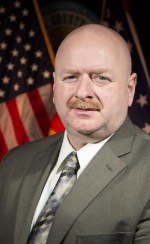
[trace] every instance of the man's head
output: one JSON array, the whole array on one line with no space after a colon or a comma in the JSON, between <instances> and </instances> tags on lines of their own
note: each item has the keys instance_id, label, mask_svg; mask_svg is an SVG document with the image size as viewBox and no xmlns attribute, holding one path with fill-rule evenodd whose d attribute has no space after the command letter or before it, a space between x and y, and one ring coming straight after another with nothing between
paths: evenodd
<instances>
[{"instance_id":1,"label":"man's head","mask_svg":"<svg viewBox=\"0 0 150 244\"><path fill-rule=\"evenodd\" d=\"M131 59L127 44L119 34L111 29L97 24L91 24L80 27L69 34L62 42L57 52L55 60L54 85L54 103L58 113L63 123L67 130L69 138L74 147L76 148L79 142L83 145L89 142L95 142L100 141L112 134L119 128L126 118L128 107L132 105L136 82L136 73L131 74Z\"/></svg>"}]
</instances>

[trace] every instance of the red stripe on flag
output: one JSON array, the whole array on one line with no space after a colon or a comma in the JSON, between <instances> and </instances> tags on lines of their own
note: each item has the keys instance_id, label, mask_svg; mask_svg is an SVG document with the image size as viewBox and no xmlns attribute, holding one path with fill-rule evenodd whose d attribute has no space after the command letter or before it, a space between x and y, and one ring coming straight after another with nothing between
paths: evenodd
<instances>
[{"instance_id":1,"label":"red stripe on flag","mask_svg":"<svg viewBox=\"0 0 150 244\"><path fill-rule=\"evenodd\" d=\"M60 119L57 113L56 113L51 123L51 128L57 133L65 130L65 128Z\"/></svg>"},{"instance_id":2,"label":"red stripe on flag","mask_svg":"<svg viewBox=\"0 0 150 244\"><path fill-rule=\"evenodd\" d=\"M49 135L54 135L52 134L58 133L65 130L65 128L60 119L57 113L56 113L51 122L51 126L49 130Z\"/></svg>"},{"instance_id":3,"label":"red stripe on flag","mask_svg":"<svg viewBox=\"0 0 150 244\"><path fill-rule=\"evenodd\" d=\"M34 90L29 92L28 93L27 95L28 97L34 112L36 118L40 128L41 128L43 135L43 136L47 136L48 134L50 122L50 120L44 105L40 95L37 89Z\"/></svg>"},{"instance_id":4,"label":"red stripe on flag","mask_svg":"<svg viewBox=\"0 0 150 244\"><path fill-rule=\"evenodd\" d=\"M29 142L29 139L23 125L19 115L16 103L16 100L14 99L12 99L8 101L7 100L6 104L11 117L14 128L14 130L16 137L17 140L19 145L24 143Z\"/></svg>"},{"instance_id":5,"label":"red stripe on flag","mask_svg":"<svg viewBox=\"0 0 150 244\"><path fill-rule=\"evenodd\" d=\"M6 144L2 133L0 129L0 161L1 161L3 157L8 150L7 145Z\"/></svg>"}]
</instances>

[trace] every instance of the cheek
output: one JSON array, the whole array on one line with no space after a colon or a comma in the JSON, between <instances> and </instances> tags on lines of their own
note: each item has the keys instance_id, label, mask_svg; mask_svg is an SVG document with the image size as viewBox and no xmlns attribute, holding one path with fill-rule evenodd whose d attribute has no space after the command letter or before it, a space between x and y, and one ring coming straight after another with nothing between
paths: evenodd
<instances>
[{"instance_id":1,"label":"cheek","mask_svg":"<svg viewBox=\"0 0 150 244\"><path fill-rule=\"evenodd\" d=\"M103 90L99 96L100 99L104 107L106 106L107 107L111 109L116 109L114 108L120 107L124 104L126 107L128 103L128 93L126 87L123 87L117 84L112 84L111 86L107 87Z\"/></svg>"},{"instance_id":2,"label":"cheek","mask_svg":"<svg viewBox=\"0 0 150 244\"><path fill-rule=\"evenodd\" d=\"M53 96L53 100L54 104L62 107L63 105L67 103L71 96L71 91L68 90L66 86L65 88L65 85L61 84L55 84L54 90L53 91L54 95Z\"/></svg>"},{"instance_id":3,"label":"cheek","mask_svg":"<svg viewBox=\"0 0 150 244\"><path fill-rule=\"evenodd\" d=\"M58 98L59 100L60 95L63 91L63 88L60 82L56 81L55 82L53 88L54 100L56 103Z\"/></svg>"}]
</instances>

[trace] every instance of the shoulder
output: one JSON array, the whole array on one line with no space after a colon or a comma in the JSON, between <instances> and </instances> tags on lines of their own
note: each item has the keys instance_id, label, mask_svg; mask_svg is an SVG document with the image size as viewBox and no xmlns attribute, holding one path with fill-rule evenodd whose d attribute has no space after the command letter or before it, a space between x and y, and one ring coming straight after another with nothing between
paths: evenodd
<instances>
[{"instance_id":1,"label":"shoulder","mask_svg":"<svg viewBox=\"0 0 150 244\"><path fill-rule=\"evenodd\" d=\"M147 156L150 160L150 135L145 132L140 128L136 126L135 127L135 136L133 142L133 148L137 148L138 149L137 152L138 155L142 155L147 158Z\"/></svg>"},{"instance_id":2,"label":"shoulder","mask_svg":"<svg viewBox=\"0 0 150 244\"><path fill-rule=\"evenodd\" d=\"M15 147L8 152L4 157L1 164L5 161L5 165L8 162L13 161L15 158L18 162L19 160L24 161L24 159L30 157L30 159L36 155L40 153L43 153L48 150L52 147L56 145L61 145L63 138L64 133L62 132L60 133L55 134L51 136L50 136L34 141Z\"/></svg>"},{"instance_id":3,"label":"shoulder","mask_svg":"<svg viewBox=\"0 0 150 244\"><path fill-rule=\"evenodd\" d=\"M150 135L140 128L138 126L134 125L136 135L146 140L150 140Z\"/></svg>"}]
</instances>

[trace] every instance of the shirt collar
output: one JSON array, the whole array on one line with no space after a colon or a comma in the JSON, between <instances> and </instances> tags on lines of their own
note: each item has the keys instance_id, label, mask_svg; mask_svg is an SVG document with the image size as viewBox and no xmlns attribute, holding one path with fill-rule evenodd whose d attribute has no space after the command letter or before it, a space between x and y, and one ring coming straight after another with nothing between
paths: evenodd
<instances>
[{"instance_id":1,"label":"shirt collar","mask_svg":"<svg viewBox=\"0 0 150 244\"><path fill-rule=\"evenodd\" d=\"M96 154L102 147L110 138L112 135L110 136L102 141L101 141L97 143L89 143L87 144L77 151L77 155L79 160L80 168L78 172L78 176L82 173L85 168ZM71 145L68 139L67 135L67 131L65 130L63 141L59 155L57 163L58 171L62 170L63 165L62 164L62 163L67 156L73 151L75 151L75 150Z\"/></svg>"}]
</instances>

